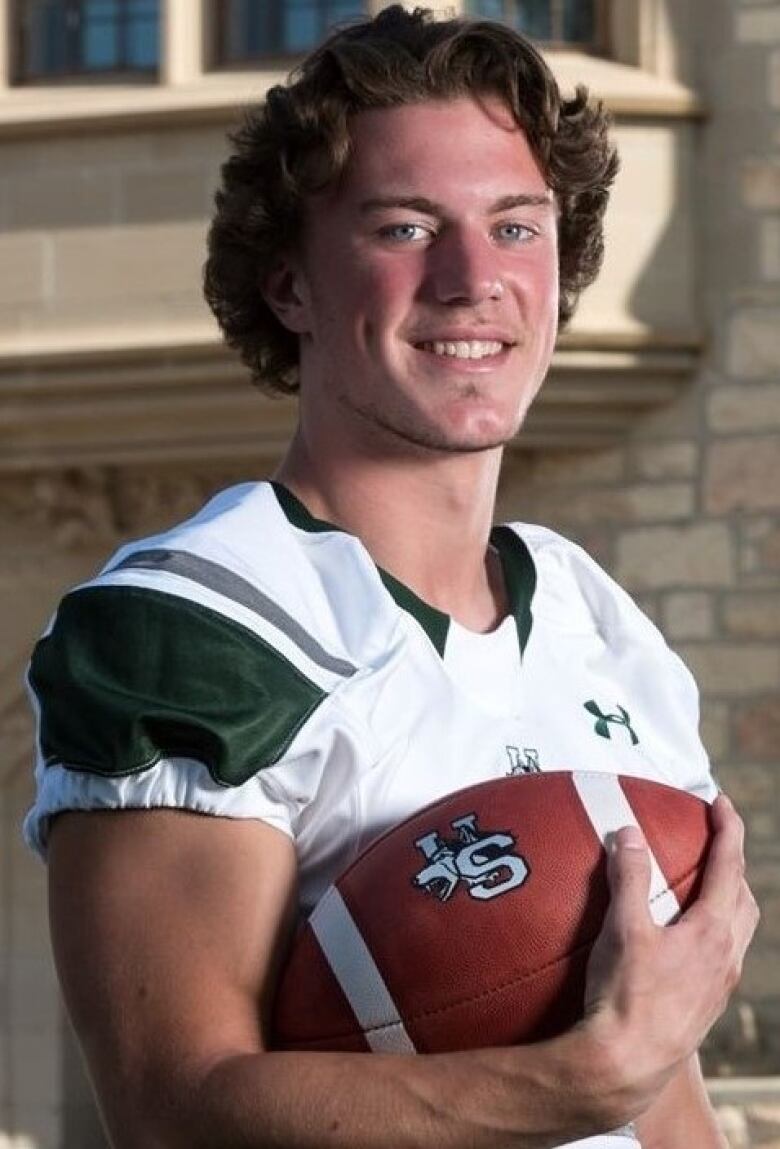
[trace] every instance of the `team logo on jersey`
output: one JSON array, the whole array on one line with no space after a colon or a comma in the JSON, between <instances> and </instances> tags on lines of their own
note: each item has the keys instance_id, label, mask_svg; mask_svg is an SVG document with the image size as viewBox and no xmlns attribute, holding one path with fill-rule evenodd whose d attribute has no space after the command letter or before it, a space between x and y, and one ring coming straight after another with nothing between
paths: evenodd
<instances>
[{"instance_id":1,"label":"team logo on jersey","mask_svg":"<svg viewBox=\"0 0 780 1149\"><path fill-rule=\"evenodd\" d=\"M444 839L434 830L417 839L415 845L425 857L426 865L411 879L414 886L433 895L443 902L452 897L461 882L465 885L470 896L478 900L489 900L522 886L529 872L526 861L514 851L516 840L510 833L501 831L481 832L477 825L477 814L471 812L452 821L451 826L457 837L453 839Z\"/></svg>"},{"instance_id":2,"label":"team logo on jersey","mask_svg":"<svg viewBox=\"0 0 780 1149\"><path fill-rule=\"evenodd\" d=\"M508 776L513 775L524 775L541 771L540 757L537 749L529 747L522 748L512 745L506 745L505 749L510 762L510 769L506 772Z\"/></svg>"},{"instance_id":3,"label":"team logo on jersey","mask_svg":"<svg viewBox=\"0 0 780 1149\"><path fill-rule=\"evenodd\" d=\"M594 700L590 700L584 703L584 708L596 719L594 729L596 734L606 739L611 739L611 733L610 729L612 725L625 728L629 734L632 746L639 744L639 739L632 727L629 713L621 706L617 704L617 713L604 713Z\"/></svg>"}]
</instances>

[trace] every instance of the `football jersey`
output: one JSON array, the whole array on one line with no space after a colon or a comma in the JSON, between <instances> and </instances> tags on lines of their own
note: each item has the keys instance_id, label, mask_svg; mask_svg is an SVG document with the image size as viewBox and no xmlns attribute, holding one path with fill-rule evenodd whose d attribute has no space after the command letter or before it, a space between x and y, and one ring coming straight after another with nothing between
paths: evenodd
<instances>
[{"instance_id":1,"label":"football jersey","mask_svg":"<svg viewBox=\"0 0 780 1149\"><path fill-rule=\"evenodd\" d=\"M494 527L490 541L500 558L512 611L491 634L473 634L376 565L357 537L313 517L291 491L276 483L251 483L225 490L185 524L121 548L98 576L67 594L33 655L28 679L38 717L37 797L24 825L28 843L45 856L48 818L61 810L174 807L220 816L261 819L294 838L298 858L301 913L307 915L336 876L379 834L441 796L476 782L504 775L559 769L628 774L672 784L710 800L716 791L698 734L698 693L688 671L636 605L583 550L545 527L517 524ZM638 1145L629 1131L575 1143L588 1149L623 1149Z\"/></svg>"}]
</instances>

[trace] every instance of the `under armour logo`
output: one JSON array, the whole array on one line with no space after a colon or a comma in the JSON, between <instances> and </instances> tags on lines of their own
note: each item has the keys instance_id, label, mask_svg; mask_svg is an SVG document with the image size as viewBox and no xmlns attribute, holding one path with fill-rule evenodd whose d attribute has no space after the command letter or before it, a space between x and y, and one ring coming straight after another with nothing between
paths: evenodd
<instances>
[{"instance_id":1,"label":"under armour logo","mask_svg":"<svg viewBox=\"0 0 780 1149\"><path fill-rule=\"evenodd\" d=\"M445 840L435 830L415 840L416 847L422 851L427 863L412 879L413 885L428 892L444 902L452 896L460 882L464 883L470 896L478 900L489 900L523 884L528 874L528 867L524 859L511 851L516 845L515 837L505 832L480 832L477 826L477 814L471 813L452 820L451 826L458 836L455 840Z\"/></svg>"},{"instance_id":2,"label":"under armour logo","mask_svg":"<svg viewBox=\"0 0 780 1149\"><path fill-rule=\"evenodd\" d=\"M610 725L623 726L628 730L632 746L639 744L639 739L632 727L629 713L621 706L617 705L617 713L604 714L594 700L590 700L584 703L584 708L596 718L594 730L597 735L607 739L611 739Z\"/></svg>"}]
</instances>

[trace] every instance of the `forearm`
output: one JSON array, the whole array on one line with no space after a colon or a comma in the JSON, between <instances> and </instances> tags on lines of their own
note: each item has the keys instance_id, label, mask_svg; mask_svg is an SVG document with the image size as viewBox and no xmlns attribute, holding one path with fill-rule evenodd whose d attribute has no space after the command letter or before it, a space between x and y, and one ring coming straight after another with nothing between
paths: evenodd
<instances>
[{"instance_id":1,"label":"forearm","mask_svg":"<svg viewBox=\"0 0 780 1149\"><path fill-rule=\"evenodd\" d=\"M612 1116L604 1074L596 1092L593 1073L585 1073L588 1062L584 1039L577 1034L532 1047L429 1056L408 1056L320 1053L258 1053L221 1058L194 1086L192 1080L172 1098L146 1098L134 1108L137 1121L126 1111L126 1095L112 1133L117 1149L202 1149L309 1149L527 1149L547 1149L613 1127L634 1114Z\"/></svg>"},{"instance_id":2,"label":"forearm","mask_svg":"<svg viewBox=\"0 0 780 1149\"><path fill-rule=\"evenodd\" d=\"M637 1124L643 1149L689 1149L692 1145L699 1149L727 1149L727 1140L719 1127L715 1113L710 1103L701 1073L698 1057L694 1055L669 1083Z\"/></svg>"}]
</instances>

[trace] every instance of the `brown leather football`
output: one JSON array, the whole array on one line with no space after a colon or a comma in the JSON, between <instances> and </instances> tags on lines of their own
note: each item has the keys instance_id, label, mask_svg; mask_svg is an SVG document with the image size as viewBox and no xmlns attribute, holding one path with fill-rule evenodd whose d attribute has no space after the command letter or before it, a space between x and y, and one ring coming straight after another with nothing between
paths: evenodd
<instances>
[{"instance_id":1,"label":"brown leather football","mask_svg":"<svg viewBox=\"0 0 780 1149\"><path fill-rule=\"evenodd\" d=\"M433 1052L538 1041L567 1030L582 1016L586 961L608 905L605 841L613 830L633 822L642 826L652 854L651 912L659 925L671 922L696 894L710 834L709 804L687 793L652 781L603 773L558 771L492 780L450 794L401 823L372 843L327 891L295 939L278 987L274 1024L276 1048L293 1049Z\"/></svg>"}]
</instances>

